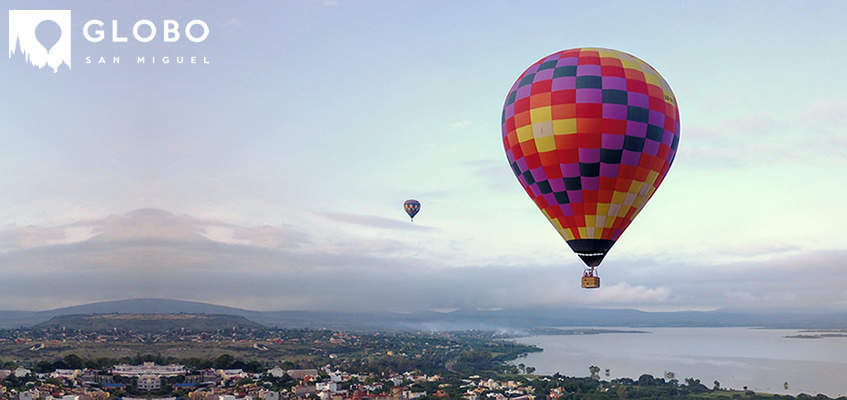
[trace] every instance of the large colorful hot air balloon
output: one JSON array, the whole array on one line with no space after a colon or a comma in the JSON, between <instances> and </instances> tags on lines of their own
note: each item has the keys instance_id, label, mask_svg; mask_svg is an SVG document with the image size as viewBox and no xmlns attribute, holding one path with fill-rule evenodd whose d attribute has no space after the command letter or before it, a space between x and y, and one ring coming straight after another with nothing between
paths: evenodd
<instances>
[{"instance_id":1,"label":"large colorful hot air balloon","mask_svg":"<svg viewBox=\"0 0 847 400\"><path fill-rule=\"evenodd\" d=\"M412 199L410 199L404 202L404 209L409 216L412 222L416 214L420 211L421 205L419 201Z\"/></svg>"},{"instance_id":2,"label":"large colorful hot air balloon","mask_svg":"<svg viewBox=\"0 0 847 400\"><path fill-rule=\"evenodd\" d=\"M572 249L586 264L582 282L582 287L595 288L600 284L595 269L662 182L675 157L680 133L678 105L670 87L657 71L640 59L621 51L599 48L576 48L551 54L531 65L517 80L509 91L502 113L502 138L508 160L514 173L529 195Z\"/></svg>"}]
</instances>

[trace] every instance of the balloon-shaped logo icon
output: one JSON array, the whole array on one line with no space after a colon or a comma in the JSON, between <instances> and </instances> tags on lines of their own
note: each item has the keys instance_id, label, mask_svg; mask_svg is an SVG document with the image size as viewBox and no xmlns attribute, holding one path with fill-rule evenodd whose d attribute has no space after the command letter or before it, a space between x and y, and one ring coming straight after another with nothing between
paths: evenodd
<instances>
[{"instance_id":1,"label":"balloon-shaped logo icon","mask_svg":"<svg viewBox=\"0 0 847 400\"><path fill-rule=\"evenodd\" d=\"M543 58L532 65L518 78L507 95L502 116L502 139L511 168L525 190L571 248L586 264L581 286L588 288L599 288L599 279L594 270L661 184L675 157L680 135L680 118L676 99L667 82L647 63L627 53L603 48L576 48L555 53Z\"/></svg>"},{"instance_id":2,"label":"balloon-shaped logo icon","mask_svg":"<svg viewBox=\"0 0 847 400\"><path fill-rule=\"evenodd\" d=\"M50 19L46 19L38 24L35 30L35 36L38 41L45 49L49 53L50 51L60 39L62 35L62 30L58 23Z\"/></svg>"}]
</instances>

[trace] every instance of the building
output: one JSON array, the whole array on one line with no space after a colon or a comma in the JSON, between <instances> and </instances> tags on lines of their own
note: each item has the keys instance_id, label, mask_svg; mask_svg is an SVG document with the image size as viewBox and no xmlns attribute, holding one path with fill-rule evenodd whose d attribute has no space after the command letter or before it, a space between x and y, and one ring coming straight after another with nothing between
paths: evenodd
<instances>
[{"instance_id":1,"label":"building","mask_svg":"<svg viewBox=\"0 0 847 400\"><path fill-rule=\"evenodd\" d=\"M184 366L176 364L164 365L157 365L152 362L146 362L141 365L129 365L125 364L117 365L112 368L112 375L133 376L149 375L166 376L172 376L185 375L186 371Z\"/></svg>"},{"instance_id":2,"label":"building","mask_svg":"<svg viewBox=\"0 0 847 400\"><path fill-rule=\"evenodd\" d=\"M317 377L319 374L317 369L292 369L287 371L287 374L292 378L296 380L304 379L307 376L313 377Z\"/></svg>"},{"instance_id":3,"label":"building","mask_svg":"<svg viewBox=\"0 0 847 400\"><path fill-rule=\"evenodd\" d=\"M18 367L13 373L16 377L21 378L26 377L32 371L23 367Z\"/></svg>"},{"instance_id":4,"label":"building","mask_svg":"<svg viewBox=\"0 0 847 400\"><path fill-rule=\"evenodd\" d=\"M258 392L258 398L264 400L280 400L280 396L279 392L267 390L268 389L263 389Z\"/></svg>"},{"instance_id":5,"label":"building","mask_svg":"<svg viewBox=\"0 0 847 400\"><path fill-rule=\"evenodd\" d=\"M139 390L153 391L161 389L161 380L160 375L148 374L138 376L137 386Z\"/></svg>"},{"instance_id":6,"label":"building","mask_svg":"<svg viewBox=\"0 0 847 400\"><path fill-rule=\"evenodd\" d=\"M137 377L137 385L140 390L153 391L161 389L161 377L172 377L187 374L184 366L175 364L165 365L157 365L152 362L146 362L141 365L129 365L125 364L117 365L112 368L112 374L122 376Z\"/></svg>"},{"instance_id":7,"label":"building","mask_svg":"<svg viewBox=\"0 0 847 400\"><path fill-rule=\"evenodd\" d=\"M51 372L51 377L67 380L71 381L76 379L81 375L82 371L73 369L56 369L52 374Z\"/></svg>"},{"instance_id":8,"label":"building","mask_svg":"<svg viewBox=\"0 0 847 400\"><path fill-rule=\"evenodd\" d=\"M38 399L42 397L41 393L37 390L33 389L25 391L19 393L18 395L18 399L21 400L33 400Z\"/></svg>"},{"instance_id":9,"label":"building","mask_svg":"<svg viewBox=\"0 0 847 400\"><path fill-rule=\"evenodd\" d=\"M294 394L296 396L300 397L304 397L307 395L316 395L316 387L313 385L298 385L293 388Z\"/></svg>"},{"instance_id":10,"label":"building","mask_svg":"<svg viewBox=\"0 0 847 400\"><path fill-rule=\"evenodd\" d=\"M332 381L328 382L317 382L315 385L316 392L320 392L325 391L331 393L329 394L334 394L339 392L339 387L337 382Z\"/></svg>"}]
</instances>

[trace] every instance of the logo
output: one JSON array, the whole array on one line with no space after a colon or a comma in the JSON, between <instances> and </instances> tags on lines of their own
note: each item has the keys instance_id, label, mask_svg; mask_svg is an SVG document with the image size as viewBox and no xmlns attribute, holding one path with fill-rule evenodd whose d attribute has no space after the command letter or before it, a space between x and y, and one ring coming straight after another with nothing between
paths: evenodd
<instances>
[{"instance_id":1,"label":"logo","mask_svg":"<svg viewBox=\"0 0 847 400\"><path fill-rule=\"evenodd\" d=\"M18 56L39 69L48 66L54 69L54 74L64 64L69 70L71 66L71 10L9 10L9 57Z\"/></svg>"},{"instance_id":2,"label":"logo","mask_svg":"<svg viewBox=\"0 0 847 400\"><path fill-rule=\"evenodd\" d=\"M89 44L78 47L89 53L80 57L83 68L91 67L104 68L108 65L118 66L124 63L133 63L137 65L151 65L164 64L173 67L211 64L206 54L199 53L205 49L202 44L210 35L209 25L201 19L190 19L187 23L173 19L164 19L155 22L147 19L140 19L132 23L122 20L104 21L94 18L88 20L76 34ZM71 10L9 10L9 58L12 63L24 62L38 68L51 67L55 74L60 69L71 70L71 43L72 37ZM176 48L168 44L187 40L191 45Z\"/></svg>"}]
</instances>

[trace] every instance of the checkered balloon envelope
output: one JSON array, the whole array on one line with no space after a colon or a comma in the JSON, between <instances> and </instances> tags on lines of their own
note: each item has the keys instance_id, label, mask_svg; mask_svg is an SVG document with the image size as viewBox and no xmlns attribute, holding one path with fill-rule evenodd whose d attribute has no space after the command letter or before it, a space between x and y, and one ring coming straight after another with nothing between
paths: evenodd
<instances>
[{"instance_id":1,"label":"checkered balloon envelope","mask_svg":"<svg viewBox=\"0 0 847 400\"><path fill-rule=\"evenodd\" d=\"M675 158L680 134L679 109L671 88L658 72L644 61L624 52L601 48L576 48L555 53L539 60L524 71L509 90L502 113L502 140L511 168L526 192L571 248L585 263L591 274L661 184Z\"/></svg>"}]
</instances>

